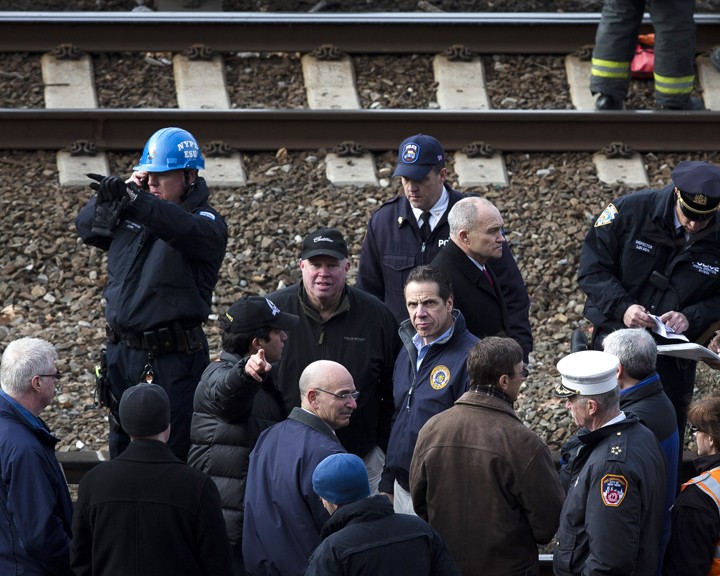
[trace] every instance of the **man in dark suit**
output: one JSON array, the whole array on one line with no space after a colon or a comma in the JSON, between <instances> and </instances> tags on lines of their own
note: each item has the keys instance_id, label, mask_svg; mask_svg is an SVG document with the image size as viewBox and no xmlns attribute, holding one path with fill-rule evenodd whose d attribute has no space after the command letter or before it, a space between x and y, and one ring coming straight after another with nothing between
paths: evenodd
<instances>
[{"instance_id":1,"label":"man in dark suit","mask_svg":"<svg viewBox=\"0 0 720 576\"><path fill-rule=\"evenodd\" d=\"M523 348L523 355L526 362L530 351L527 347L527 339L519 338L511 329L500 283L490 268L486 266L489 260L498 259L502 256L505 239L503 232L503 219L498 209L488 200L478 197L467 197L454 204L448 216L450 239L433 260L432 266L443 271L451 281L456 307L462 311L469 331L480 338L487 336L507 336L515 338Z\"/></svg>"}]
</instances>

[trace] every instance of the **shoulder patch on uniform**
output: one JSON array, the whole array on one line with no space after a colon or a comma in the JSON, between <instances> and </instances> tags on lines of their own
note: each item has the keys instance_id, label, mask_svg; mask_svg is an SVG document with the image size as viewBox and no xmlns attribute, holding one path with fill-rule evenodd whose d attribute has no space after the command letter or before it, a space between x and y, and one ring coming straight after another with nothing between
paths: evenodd
<instances>
[{"instance_id":1,"label":"shoulder patch on uniform","mask_svg":"<svg viewBox=\"0 0 720 576\"><path fill-rule=\"evenodd\" d=\"M593 227L598 227L610 224L613 220L618 212L615 206L611 202L603 211L597 219Z\"/></svg>"},{"instance_id":2,"label":"shoulder patch on uniform","mask_svg":"<svg viewBox=\"0 0 720 576\"><path fill-rule=\"evenodd\" d=\"M437 365L432 371L430 377L430 383L432 388L436 390L441 390L449 383L450 379L450 370L446 366L442 365Z\"/></svg>"},{"instance_id":3,"label":"shoulder patch on uniform","mask_svg":"<svg viewBox=\"0 0 720 576\"><path fill-rule=\"evenodd\" d=\"M606 474L601 481L601 495L604 505L610 507L619 507L626 495L628 487L628 483L624 476L611 474Z\"/></svg>"},{"instance_id":4,"label":"shoulder patch on uniform","mask_svg":"<svg viewBox=\"0 0 720 576\"><path fill-rule=\"evenodd\" d=\"M213 213L206 211L199 211L198 214L209 219L214 220L216 219L215 215Z\"/></svg>"}]
</instances>

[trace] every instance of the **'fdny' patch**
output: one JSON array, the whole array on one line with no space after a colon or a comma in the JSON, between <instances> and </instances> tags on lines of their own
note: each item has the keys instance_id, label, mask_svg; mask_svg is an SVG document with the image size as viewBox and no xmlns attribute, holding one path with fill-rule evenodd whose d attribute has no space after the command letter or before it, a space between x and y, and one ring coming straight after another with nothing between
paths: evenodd
<instances>
[{"instance_id":1,"label":"'fdny' patch","mask_svg":"<svg viewBox=\"0 0 720 576\"><path fill-rule=\"evenodd\" d=\"M413 142L405 144L401 156L402 163L411 164L417 161L419 154L419 145Z\"/></svg>"},{"instance_id":2,"label":"'fdny' patch","mask_svg":"<svg viewBox=\"0 0 720 576\"><path fill-rule=\"evenodd\" d=\"M204 211L199 211L198 214L209 219L214 220L216 219L214 214L210 212Z\"/></svg>"},{"instance_id":3,"label":"'fdny' patch","mask_svg":"<svg viewBox=\"0 0 720 576\"><path fill-rule=\"evenodd\" d=\"M596 227L607 225L611 223L618 212L615 206L611 202L604 210L597 219L594 225Z\"/></svg>"},{"instance_id":4,"label":"'fdny' patch","mask_svg":"<svg viewBox=\"0 0 720 576\"><path fill-rule=\"evenodd\" d=\"M430 377L430 383L433 389L437 390L441 390L449 383L450 379L450 371L446 366L442 365L437 365L432 371Z\"/></svg>"},{"instance_id":5,"label":"'fdny' patch","mask_svg":"<svg viewBox=\"0 0 720 576\"><path fill-rule=\"evenodd\" d=\"M628 483L624 476L611 474L606 474L601 481L601 495L604 505L610 507L618 507L623 501L627 491Z\"/></svg>"},{"instance_id":6,"label":"'fdny' patch","mask_svg":"<svg viewBox=\"0 0 720 576\"><path fill-rule=\"evenodd\" d=\"M691 266L693 270L699 273L713 278L717 278L720 273L720 267L700 262L692 262Z\"/></svg>"}]
</instances>

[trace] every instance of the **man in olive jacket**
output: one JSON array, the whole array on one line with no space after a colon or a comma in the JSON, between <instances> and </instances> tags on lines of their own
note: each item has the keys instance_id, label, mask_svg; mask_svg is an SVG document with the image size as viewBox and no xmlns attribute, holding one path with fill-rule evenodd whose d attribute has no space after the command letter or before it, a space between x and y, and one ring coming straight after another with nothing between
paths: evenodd
<instances>
[{"instance_id":1,"label":"man in olive jacket","mask_svg":"<svg viewBox=\"0 0 720 576\"><path fill-rule=\"evenodd\" d=\"M486 337L468 353L469 390L458 399L453 407L431 418L420 431L410 470L410 486L415 511L442 535L463 576L523 576L540 574L537 545L549 542L557 530L564 494L548 449L541 439L520 421L512 408L527 372L523 365L523 351L519 344L510 338Z\"/></svg>"}]
</instances>

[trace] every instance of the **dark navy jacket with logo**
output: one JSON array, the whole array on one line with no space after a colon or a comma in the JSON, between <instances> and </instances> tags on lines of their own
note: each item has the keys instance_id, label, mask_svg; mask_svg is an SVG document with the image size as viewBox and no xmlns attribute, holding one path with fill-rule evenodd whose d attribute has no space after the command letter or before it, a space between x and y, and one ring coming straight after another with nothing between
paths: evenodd
<instances>
[{"instance_id":1,"label":"dark navy jacket with logo","mask_svg":"<svg viewBox=\"0 0 720 576\"><path fill-rule=\"evenodd\" d=\"M595 325L610 331L623 327L621 318L631 304L642 304L651 314L659 315L672 310L683 313L689 321L689 327L684 334L691 342L699 338L713 322L720 318L720 227L716 215L705 229L685 240L684 235L676 233L674 223L675 198L673 185L657 190L643 190L614 200L599 217L585 239L579 265L578 283L587 296L584 315ZM652 272L657 272L655 281L651 281Z\"/></svg>"},{"instance_id":2,"label":"dark navy jacket with logo","mask_svg":"<svg viewBox=\"0 0 720 576\"><path fill-rule=\"evenodd\" d=\"M458 310L452 310L454 321L452 333L446 339L436 341L430 346L418 370L416 366L418 351L412 339L416 333L409 319L403 322L399 331L404 347L398 356L393 375L395 409L386 458L385 468L380 485L380 492L393 493L393 480L397 480L401 487L409 491L409 473L412 457L419 432L423 425L433 416L453 406L455 402L467 389L469 382L467 367L467 353L479 340L467 330L463 314Z\"/></svg>"},{"instance_id":3,"label":"dark navy jacket with logo","mask_svg":"<svg viewBox=\"0 0 720 576\"><path fill-rule=\"evenodd\" d=\"M665 498L666 474L665 459L654 434L633 415L622 420L579 435L582 445L571 466L569 487L561 515L553 561L554 572L558 576L568 576L598 574L632 574L636 576L654 576L660 559L659 548Z\"/></svg>"}]
</instances>

